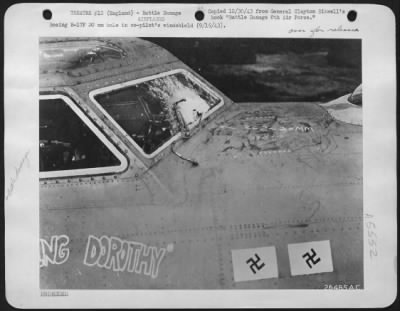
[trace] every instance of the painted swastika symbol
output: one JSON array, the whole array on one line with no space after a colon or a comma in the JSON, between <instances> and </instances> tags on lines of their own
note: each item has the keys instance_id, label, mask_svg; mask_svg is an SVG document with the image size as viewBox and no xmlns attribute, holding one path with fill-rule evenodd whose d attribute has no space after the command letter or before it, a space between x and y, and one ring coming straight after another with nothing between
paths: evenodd
<instances>
[{"instance_id":1,"label":"painted swastika symbol","mask_svg":"<svg viewBox=\"0 0 400 311\"><path fill-rule=\"evenodd\" d=\"M261 260L259 256L255 252L254 257L257 259L255 259L251 257L246 261L247 265L248 263L251 270L252 270L253 274L255 274L262 269L265 265L264 261L259 264L259 263ZM257 269L257 271L254 270Z\"/></svg>"},{"instance_id":2,"label":"painted swastika symbol","mask_svg":"<svg viewBox=\"0 0 400 311\"><path fill-rule=\"evenodd\" d=\"M310 269L314 268L313 267L312 265L315 265L322 260L321 259L320 257L316 258L317 255L314 249L312 247L311 250L311 255L310 252L306 253L302 255L303 258L307 258L306 261L306 262Z\"/></svg>"}]
</instances>

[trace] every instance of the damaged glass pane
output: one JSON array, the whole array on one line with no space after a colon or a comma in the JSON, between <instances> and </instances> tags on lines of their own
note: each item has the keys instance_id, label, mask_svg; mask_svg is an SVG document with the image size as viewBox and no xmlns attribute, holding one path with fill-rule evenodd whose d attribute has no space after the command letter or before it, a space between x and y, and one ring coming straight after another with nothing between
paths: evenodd
<instances>
[{"instance_id":1,"label":"damaged glass pane","mask_svg":"<svg viewBox=\"0 0 400 311\"><path fill-rule=\"evenodd\" d=\"M212 94L199 84L187 73L179 72L161 77L159 77L124 88L119 89L103 94L95 95L95 99L106 111L128 134L139 146L147 154L151 154L160 147L174 135L179 132L181 126L176 119L175 108L179 111L186 127L200 118L202 114L206 112L218 104L222 100Z\"/></svg>"},{"instance_id":2,"label":"damaged glass pane","mask_svg":"<svg viewBox=\"0 0 400 311\"><path fill-rule=\"evenodd\" d=\"M69 170L113 166L122 164L115 156L67 104L61 98L56 99L41 99L39 115L40 121L40 129L39 133L40 139L39 149L40 161L40 172L50 171Z\"/></svg>"}]
</instances>

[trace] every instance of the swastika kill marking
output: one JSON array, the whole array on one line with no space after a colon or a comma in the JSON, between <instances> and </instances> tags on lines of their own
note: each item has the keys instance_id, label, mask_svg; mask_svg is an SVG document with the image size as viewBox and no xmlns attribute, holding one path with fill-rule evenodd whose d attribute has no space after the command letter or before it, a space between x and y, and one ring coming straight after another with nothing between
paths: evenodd
<instances>
[{"instance_id":1,"label":"swastika kill marking","mask_svg":"<svg viewBox=\"0 0 400 311\"><path fill-rule=\"evenodd\" d=\"M250 265L249 266L253 273L255 274L259 271L264 267L265 267L265 263L263 262L260 263L261 260L258 254L254 254L254 258L250 258L245 262Z\"/></svg>"},{"instance_id":2,"label":"swastika kill marking","mask_svg":"<svg viewBox=\"0 0 400 311\"><path fill-rule=\"evenodd\" d=\"M333 267L330 242L328 239L324 241L317 241L293 244L289 244L288 247L289 256L291 273L293 276L298 275L305 275L319 273L329 272L333 272Z\"/></svg>"},{"instance_id":3,"label":"swastika kill marking","mask_svg":"<svg viewBox=\"0 0 400 311\"><path fill-rule=\"evenodd\" d=\"M303 254L303 256L301 257L305 258L305 261L308 266L312 269L314 265L315 265L321 261L321 258L317 257L316 259L317 255L314 249L312 247L310 251L310 252Z\"/></svg>"},{"instance_id":4,"label":"swastika kill marking","mask_svg":"<svg viewBox=\"0 0 400 311\"><path fill-rule=\"evenodd\" d=\"M278 277L278 268L276 255L276 251L274 245L269 247L264 247L244 249L238 249L232 250L232 258L233 270L234 278L235 282L257 280L263 279L274 278Z\"/></svg>"}]
</instances>

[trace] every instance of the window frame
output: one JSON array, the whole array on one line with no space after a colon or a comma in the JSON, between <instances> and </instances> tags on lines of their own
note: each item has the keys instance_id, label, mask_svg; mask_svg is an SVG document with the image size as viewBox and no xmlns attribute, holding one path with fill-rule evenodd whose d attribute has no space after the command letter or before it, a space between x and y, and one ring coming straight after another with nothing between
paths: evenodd
<instances>
[{"instance_id":1,"label":"window frame","mask_svg":"<svg viewBox=\"0 0 400 311\"><path fill-rule=\"evenodd\" d=\"M144 151L124 129L119 125L117 121L113 119L109 113L102 107L100 103L96 101L95 96L108 93L112 91L125 88L148 81L179 73L182 73L188 76L197 83L204 89L220 100L220 102L207 112L202 118L205 119L225 104L222 96L221 96L193 74L189 71L185 69L176 69L172 70L145 77L120 83L115 84L90 91L89 93L89 97L96 106L107 118L129 141L140 153L144 157L147 159L151 159L155 157L175 141L182 137L180 132L171 137L162 145L150 154L145 153Z\"/></svg>"},{"instance_id":2,"label":"window frame","mask_svg":"<svg viewBox=\"0 0 400 311\"><path fill-rule=\"evenodd\" d=\"M101 175L119 173L125 170L128 166L128 160L100 130L96 126L76 104L70 97L62 94L50 94L48 95L39 95L39 105L41 100L60 99L66 103L73 111L77 116L108 149L120 161L120 165L116 166L111 166L88 168L75 169L69 170L47 171L42 172L39 170L39 179L54 178L77 177L91 175ZM39 135L39 141L40 139L40 133Z\"/></svg>"}]
</instances>

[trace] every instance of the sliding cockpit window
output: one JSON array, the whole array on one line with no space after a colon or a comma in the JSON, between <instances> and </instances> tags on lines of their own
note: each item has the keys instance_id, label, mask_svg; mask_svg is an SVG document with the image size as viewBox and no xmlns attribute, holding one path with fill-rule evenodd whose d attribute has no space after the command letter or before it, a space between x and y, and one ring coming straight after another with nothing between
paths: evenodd
<instances>
[{"instance_id":1,"label":"sliding cockpit window","mask_svg":"<svg viewBox=\"0 0 400 311\"><path fill-rule=\"evenodd\" d=\"M39 140L39 160L40 178L51 178L99 174L114 173L119 172L126 168L127 162L123 155L118 151L96 127L75 105L71 99L63 95L40 95L39 114L40 121Z\"/></svg>"}]
</instances>

